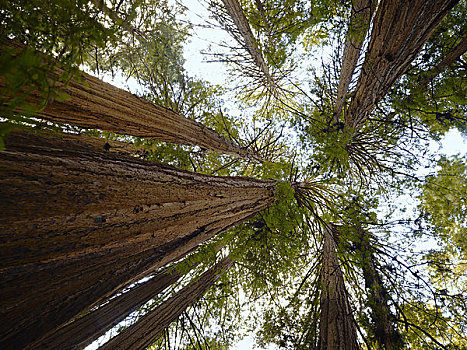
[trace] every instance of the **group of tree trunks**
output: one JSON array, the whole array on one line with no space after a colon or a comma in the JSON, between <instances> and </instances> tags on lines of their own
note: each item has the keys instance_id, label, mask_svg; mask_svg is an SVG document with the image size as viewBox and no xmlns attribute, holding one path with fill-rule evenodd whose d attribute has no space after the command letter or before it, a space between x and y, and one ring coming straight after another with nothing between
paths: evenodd
<instances>
[{"instance_id":1,"label":"group of tree trunks","mask_svg":"<svg viewBox=\"0 0 467 350\"><path fill-rule=\"evenodd\" d=\"M0 153L0 347L5 348L73 348L87 344L98 334L114 325L181 276L175 270L158 272L160 268L185 256L206 240L268 207L274 202L276 181L234 177L217 177L198 174L104 150L104 142L81 135L38 135L27 132L12 132L6 140L6 150ZM59 101L50 101L37 115L49 121L175 143L197 146L254 160L262 160L259 156L234 144L201 124L82 73L85 83L74 82L62 87L70 98ZM454 0L381 0L377 7L365 60L348 108L344 113L346 127L360 129L368 116L394 83L406 70L445 15L458 2ZM336 227L328 223L323 232L323 260L321 272L321 315L319 349L358 349L356 327L336 252ZM232 262L227 258L148 314L105 346L109 349L144 348L190 304L200 296ZM376 1L358 0L353 7L333 118L338 121L360 52L367 26L376 8ZM387 349L394 348L400 340L391 323L387 298L375 267L367 234L361 231L360 246L368 264L362 265L365 286L370 291L377 341ZM252 57L265 76L269 76L268 66L255 44L252 32L238 2L225 0L225 7L238 28ZM85 316L69 322L127 286L149 275L151 279ZM448 65L466 45L465 40L427 76L427 81ZM39 103L40 93L32 93L28 102ZM63 73L57 68L55 75Z\"/></svg>"},{"instance_id":2,"label":"group of tree trunks","mask_svg":"<svg viewBox=\"0 0 467 350\"><path fill-rule=\"evenodd\" d=\"M2 199L0 206L1 253L0 280L1 320L0 325L1 343L3 348L22 347L50 332L101 302L104 298L172 261L179 259L213 236L266 208L274 202L276 181L265 181L235 177L216 177L187 172L168 166L108 152L88 144L84 135L79 138L62 135L53 137L13 131L8 137L5 151L0 153L0 195Z\"/></svg>"},{"instance_id":3,"label":"group of tree trunks","mask_svg":"<svg viewBox=\"0 0 467 350\"><path fill-rule=\"evenodd\" d=\"M197 146L223 154L228 154L257 161L263 160L260 156L248 149L243 148L200 123L179 115L173 111L155 104L105 82L84 72L79 72L82 82L75 79L64 85L58 81L54 84L69 96L64 99L49 101L44 108L36 112L38 116L52 122L68 124L87 129L98 129L124 135L128 135L178 144ZM42 94L37 91L27 96L27 101L32 104L38 105L42 103ZM63 69L57 68L51 76L52 82L63 75ZM21 45L11 41L3 44L11 48L24 49ZM0 80L0 88L4 88L2 78Z\"/></svg>"},{"instance_id":4,"label":"group of tree trunks","mask_svg":"<svg viewBox=\"0 0 467 350\"><path fill-rule=\"evenodd\" d=\"M142 317L142 319L135 323L113 338L102 347L103 350L136 349L145 349L175 320L191 305L204 294L204 293L218 278L222 272L228 269L232 266L232 262L228 256L213 267L202 274L196 281L192 282L160 305Z\"/></svg>"},{"instance_id":5,"label":"group of tree trunks","mask_svg":"<svg viewBox=\"0 0 467 350\"><path fill-rule=\"evenodd\" d=\"M372 23L372 30L364 63L355 89L352 94L352 98L345 117L345 125L356 130L360 129L377 104L389 91L398 78L405 73L410 64L422 49L427 40L451 8L456 4L459 0L417 0L413 1L397 0L381 0Z\"/></svg>"}]
</instances>

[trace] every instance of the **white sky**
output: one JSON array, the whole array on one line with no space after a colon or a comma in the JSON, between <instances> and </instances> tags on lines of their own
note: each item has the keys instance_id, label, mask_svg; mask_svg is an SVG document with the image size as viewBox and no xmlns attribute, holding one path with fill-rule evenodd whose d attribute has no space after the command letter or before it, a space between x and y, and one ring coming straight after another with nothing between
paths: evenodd
<instances>
[{"instance_id":1,"label":"white sky","mask_svg":"<svg viewBox=\"0 0 467 350\"><path fill-rule=\"evenodd\" d=\"M212 45L212 51L216 51L216 43L232 40L225 32L220 29L201 29L198 27L194 29L195 34L190 39L189 43L185 46L184 54L186 61L184 65L190 76L198 78L215 84L222 85L225 83L226 75L226 67L222 63L212 62L207 62L209 57L201 53L202 50L208 51L209 46ZM439 154L445 154L449 156L456 154L467 156L467 139L463 137L458 131L450 131L440 143L433 141L430 146L430 151ZM203 19L208 18L209 14L207 10L202 6L198 0L182 0L181 3L188 8L186 12L186 18L195 24L205 24ZM128 89L132 92L135 92L137 88L137 83L133 80L126 81L122 76L117 74L113 79L109 76L100 77L106 81L120 87ZM252 336L248 336L230 349L232 350L249 350L254 349L254 342ZM275 347L271 346L266 349L278 349Z\"/></svg>"}]
</instances>

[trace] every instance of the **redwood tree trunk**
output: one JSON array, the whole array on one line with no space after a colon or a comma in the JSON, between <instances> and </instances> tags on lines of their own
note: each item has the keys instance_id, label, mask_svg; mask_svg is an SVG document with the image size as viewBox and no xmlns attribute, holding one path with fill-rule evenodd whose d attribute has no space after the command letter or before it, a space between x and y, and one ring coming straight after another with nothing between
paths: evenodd
<instances>
[{"instance_id":1,"label":"redwood tree trunk","mask_svg":"<svg viewBox=\"0 0 467 350\"><path fill-rule=\"evenodd\" d=\"M101 347L102 350L120 350L127 349L131 350L144 349L157 339L157 337L191 305L205 293L208 288L212 286L221 273L232 265L232 262L229 257L225 258L214 267L207 271L198 279L182 289L166 301L144 316L134 324L126 329Z\"/></svg>"},{"instance_id":2,"label":"redwood tree trunk","mask_svg":"<svg viewBox=\"0 0 467 350\"><path fill-rule=\"evenodd\" d=\"M387 291L379 274L376 268L376 260L371 246L369 241L370 237L368 232L360 229L359 230L361 261L361 266L365 283L365 287L367 290L372 321L374 335L379 345L388 350L402 349L403 345L401 336L394 325L393 318L389 307Z\"/></svg>"},{"instance_id":3,"label":"redwood tree trunk","mask_svg":"<svg viewBox=\"0 0 467 350\"><path fill-rule=\"evenodd\" d=\"M57 83L60 88L68 94L70 98L62 101L54 100L49 101L44 109L35 114L52 122L68 124L89 129L99 129L116 133L186 145L199 146L219 153L223 153L250 159L256 161L262 161L260 156L226 139L216 132L193 120L181 116L170 110L155 104L100 80L88 74L81 72L84 83L72 81L67 86ZM42 101L40 93L36 91L29 96L27 101L38 106ZM56 68L53 80L62 75L63 70ZM20 46L9 41L6 46ZM3 87L3 81L0 76L0 88Z\"/></svg>"},{"instance_id":4,"label":"redwood tree trunk","mask_svg":"<svg viewBox=\"0 0 467 350\"><path fill-rule=\"evenodd\" d=\"M328 224L324 231L324 238L323 259L320 279L322 288L320 304L321 308L320 327L319 349L324 350L354 350L359 349L357 339L356 328L348 298L348 294L345 287L343 276L340 267L339 261L336 255L336 246L334 238L334 228Z\"/></svg>"},{"instance_id":5,"label":"redwood tree trunk","mask_svg":"<svg viewBox=\"0 0 467 350\"><path fill-rule=\"evenodd\" d=\"M426 77L423 82L424 87L430 82L439 74L445 70L446 68L452 64L464 54L467 50L467 36L462 38L460 42L456 45L454 49L450 52L434 67L428 72Z\"/></svg>"},{"instance_id":6,"label":"redwood tree trunk","mask_svg":"<svg viewBox=\"0 0 467 350\"><path fill-rule=\"evenodd\" d=\"M273 87L275 84L273 79L269 71L269 68L265 60L261 51L257 46L255 39L248 21L239 2L236 0L222 0L227 11L234 23L243 39L245 47L251 56L255 64L263 74L266 83L269 87Z\"/></svg>"},{"instance_id":7,"label":"redwood tree trunk","mask_svg":"<svg viewBox=\"0 0 467 350\"><path fill-rule=\"evenodd\" d=\"M187 172L172 167L97 150L82 141L51 138L23 133L13 133L7 139L6 150L0 153L0 269L0 344L2 348L20 348L51 331L85 311L113 292L186 253L218 233L244 220L274 203L275 180L264 181L235 177L216 177Z\"/></svg>"},{"instance_id":8,"label":"redwood tree trunk","mask_svg":"<svg viewBox=\"0 0 467 350\"><path fill-rule=\"evenodd\" d=\"M385 96L396 81L406 71L410 64L418 54L432 33L451 8L456 4L458 0L381 0L373 22L371 37L365 61L347 114L345 120L345 126L358 130L364 123L379 101Z\"/></svg>"},{"instance_id":9,"label":"redwood tree trunk","mask_svg":"<svg viewBox=\"0 0 467 350\"><path fill-rule=\"evenodd\" d=\"M352 2L352 10L343 55L336 101L333 114L334 122L339 122L342 109L349 85L358 60L363 42L367 33L370 21L377 4L377 0L358 0Z\"/></svg>"},{"instance_id":10,"label":"redwood tree trunk","mask_svg":"<svg viewBox=\"0 0 467 350\"><path fill-rule=\"evenodd\" d=\"M112 299L101 307L79 318L27 347L27 349L54 349L58 350L67 349L82 349L121 321L131 313L156 296L165 289L174 283L181 277L181 273L175 269L169 270L164 270L158 273L148 281L137 285L127 292L122 295Z\"/></svg>"}]
</instances>

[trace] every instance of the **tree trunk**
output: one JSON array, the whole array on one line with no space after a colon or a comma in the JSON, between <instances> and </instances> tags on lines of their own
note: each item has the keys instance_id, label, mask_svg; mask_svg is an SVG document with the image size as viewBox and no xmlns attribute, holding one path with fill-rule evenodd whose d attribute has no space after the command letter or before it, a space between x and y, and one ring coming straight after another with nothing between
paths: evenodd
<instances>
[{"instance_id":1,"label":"tree trunk","mask_svg":"<svg viewBox=\"0 0 467 350\"><path fill-rule=\"evenodd\" d=\"M357 64L358 59L360 55L361 48L368 30L370 21L377 4L377 0L358 0L353 2L351 15L349 23L349 28L347 34L347 38L345 43L340 74L336 102L334 107L333 118L334 122L339 122L342 109L344 102L353 73Z\"/></svg>"},{"instance_id":2,"label":"tree trunk","mask_svg":"<svg viewBox=\"0 0 467 350\"><path fill-rule=\"evenodd\" d=\"M275 85L274 81L269 71L269 68L261 52L258 48L253 34L248 21L239 2L236 0L222 0L227 11L234 23L243 39L245 47L251 56L255 64L263 74L265 82L268 87L274 87Z\"/></svg>"},{"instance_id":3,"label":"tree trunk","mask_svg":"<svg viewBox=\"0 0 467 350\"><path fill-rule=\"evenodd\" d=\"M359 349L357 339L356 328L348 298L348 294L345 287L343 276L336 253L336 247L334 235L334 229L331 225L327 225L324 231L324 240L323 259L320 279L322 288L320 304L321 308L319 350L350 350Z\"/></svg>"},{"instance_id":4,"label":"tree trunk","mask_svg":"<svg viewBox=\"0 0 467 350\"><path fill-rule=\"evenodd\" d=\"M455 48L440 61L436 66L429 70L423 82L423 87L425 87L439 74L444 71L444 70L458 59L467 51L467 35L457 44Z\"/></svg>"},{"instance_id":5,"label":"tree trunk","mask_svg":"<svg viewBox=\"0 0 467 350\"><path fill-rule=\"evenodd\" d=\"M191 305L203 295L209 287L211 287L224 270L229 269L233 262L228 257L225 258L214 267L202 274L200 278L186 286L166 301L144 316L134 324L126 329L101 347L102 350L118 350L129 349L131 350L144 349L157 339L159 335Z\"/></svg>"},{"instance_id":6,"label":"tree trunk","mask_svg":"<svg viewBox=\"0 0 467 350\"><path fill-rule=\"evenodd\" d=\"M384 347L384 349L389 350L402 349L403 345L401 336L395 327L393 321L393 317L390 310L388 300L388 294L385 288L382 280L376 268L375 257L369 240L370 238L369 233L359 228L359 236L360 240L359 244L361 256L361 266L365 283L365 287L367 290L372 321L374 335L379 345Z\"/></svg>"},{"instance_id":7,"label":"tree trunk","mask_svg":"<svg viewBox=\"0 0 467 350\"><path fill-rule=\"evenodd\" d=\"M265 181L236 177L216 177L187 172L172 167L97 150L87 145L85 140L64 140L22 133L12 133L7 140L7 149L0 153L0 259L0 343L2 348L19 348L42 336L87 310L111 293L190 251L216 234L244 220L274 203L276 181L270 180Z\"/></svg>"},{"instance_id":8,"label":"tree trunk","mask_svg":"<svg viewBox=\"0 0 467 350\"><path fill-rule=\"evenodd\" d=\"M82 349L121 321L130 314L148 301L153 298L180 278L182 274L176 269L164 270L158 273L148 281L137 285L127 292L122 295L112 299L101 307L87 314L68 324L39 341L34 343L27 347L27 349L54 349L58 350L67 349Z\"/></svg>"},{"instance_id":9,"label":"tree trunk","mask_svg":"<svg viewBox=\"0 0 467 350\"><path fill-rule=\"evenodd\" d=\"M356 130L360 129L379 101L385 96L396 81L406 71L410 64L418 54L432 33L451 8L456 4L458 0L381 0L373 22L371 37L365 61L345 119L346 126Z\"/></svg>"},{"instance_id":10,"label":"tree trunk","mask_svg":"<svg viewBox=\"0 0 467 350\"><path fill-rule=\"evenodd\" d=\"M44 109L35 114L40 117L52 122L68 124L88 129L99 129L124 135L128 135L184 145L199 146L219 153L223 153L258 161L263 161L260 156L226 139L216 132L193 120L183 117L168 109L164 108L102 81L83 72L79 73L85 82L72 81L66 86L58 82L57 86L71 97L62 101L50 100ZM40 92L36 91L26 98L28 102L38 106L43 102ZM53 82L63 74L63 70L56 68L52 78ZM6 46L17 46L20 50L21 46L9 41ZM4 87L3 82L0 76L0 88Z\"/></svg>"}]
</instances>

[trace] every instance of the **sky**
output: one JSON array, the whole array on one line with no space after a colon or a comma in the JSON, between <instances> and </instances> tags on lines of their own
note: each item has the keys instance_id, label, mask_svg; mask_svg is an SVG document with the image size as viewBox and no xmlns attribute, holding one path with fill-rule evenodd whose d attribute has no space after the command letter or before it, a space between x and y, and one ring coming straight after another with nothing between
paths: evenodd
<instances>
[{"instance_id":1,"label":"sky","mask_svg":"<svg viewBox=\"0 0 467 350\"><path fill-rule=\"evenodd\" d=\"M232 39L224 31L219 28L215 29L211 28L202 28L198 26L194 31L195 35L191 37L189 42L184 51L185 63L185 68L191 76L216 84L224 85L226 77L226 68L222 63L214 62L208 62L209 57L201 52L208 51L211 44L211 53L216 47L216 43L223 41L227 42ZM458 131L451 131L439 142L432 141L430 145L430 151L436 154L444 154L450 156L457 154L467 156L467 139L461 135ZM184 0L180 3L187 7L186 15L186 19L195 24L204 24L204 18L208 18L208 11L196 0ZM104 77L105 80L121 87L129 88L130 91L135 92L137 88L137 83L133 80L126 80L117 74L113 79L109 76ZM230 349L233 350L249 350L254 349L254 343L253 336L249 335ZM274 347L270 347L269 349L274 349Z\"/></svg>"}]
</instances>

